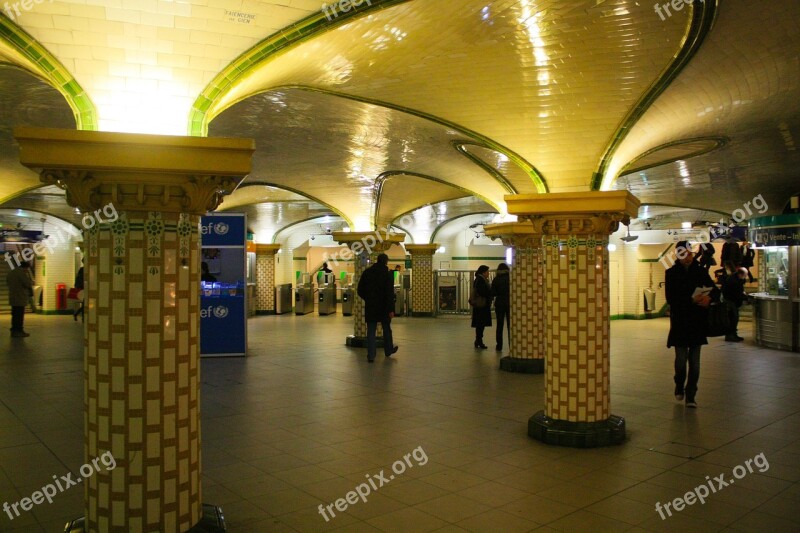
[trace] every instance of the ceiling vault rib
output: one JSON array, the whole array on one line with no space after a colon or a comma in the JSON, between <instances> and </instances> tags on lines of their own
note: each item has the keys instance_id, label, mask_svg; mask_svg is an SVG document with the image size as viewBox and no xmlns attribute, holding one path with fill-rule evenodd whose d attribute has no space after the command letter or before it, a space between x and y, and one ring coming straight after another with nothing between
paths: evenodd
<instances>
[{"instance_id":1,"label":"ceiling vault rib","mask_svg":"<svg viewBox=\"0 0 800 533\"><path fill-rule=\"evenodd\" d=\"M278 235L288 229L295 226L315 220L325 218L326 215L317 216L311 217L293 222L277 230L274 234L272 240L272 244L276 244Z\"/></svg>"},{"instance_id":2,"label":"ceiling vault rib","mask_svg":"<svg viewBox=\"0 0 800 533\"><path fill-rule=\"evenodd\" d=\"M689 210L703 211L722 215L726 217L731 217L732 214L717 210L704 207L694 207L682 205L663 203L651 202L646 203L642 203L640 207L650 206L657 207L668 207Z\"/></svg>"},{"instance_id":3,"label":"ceiling vault rib","mask_svg":"<svg viewBox=\"0 0 800 533\"><path fill-rule=\"evenodd\" d=\"M388 179L401 175L406 175L423 179L451 187L465 193L466 195L478 198L500 211L502 210L490 200L470 190L429 175L408 171L387 171L380 174L375 181L376 187L374 193L374 199L373 203L374 207L373 219L374 227L378 229L378 221L383 190L383 186ZM424 206L420 206L409 212L412 212Z\"/></svg>"},{"instance_id":4,"label":"ceiling vault rib","mask_svg":"<svg viewBox=\"0 0 800 533\"><path fill-rule=\"evenodd\" d=\"M617 180L619 176L636 173L652 168L682 160L686 160L709 153L725 146L732 140L728 137L724 136L710 136L708 137L697 137L678 140L665 143L650 149L636 157L623 167L618 176L613 179L609 184L609 186L613 185ZM688 153L679 157L668 158L658 162L639 167L629 168L637 162L650 155L664 149L691 143L704 141L710 141L715 143L715 145L707 148Z\"/></svg>"},{"instance_id":5,"label":"ceiling vault rib","mask_svg":"<svg viewBox=\"0 0 800 533\"><path fill-rule=\"evenodd\" d=\"M450 142L455 150L472 161L475 164L491 175L494 179L500 182L509 194L518 194L518 190L514 187L502 173L475 155L470 153L466 148L467 145L477 146L488 149L492 149L491 148L474 143L455 140Z\"/></svg>"},{"instance_id":6,"label":"ceiling vault rib","mask_svg":"<svg viewBox=\"0 0 800 533\"><path fill-rule=\"evenodd\" d=\"M98 118L95 105L83 88L61 62L31 35L13 22L3 14L0 14L0 39L29 61L36 70L32 71L24 65L14 65L39 77L61 93L72 110L74 115L77 129L94 131L98 130Z\"/></svg>"},{"instance_id":7,"label":"ceiling vault rib","mask_svg":"<svg viewBox=\"0 0 800 533\"><path fill-rule=\"evenodd\" d=\"M190 136L207 136L208 126L213 117L209 117L209 113L217 101L223 97L231 87L248 75L250 70L276 57L297 45L333 28L340 26L354 18L374 10L385 9L411 0L372 0L372 2L357 6L351 5L352 9L347 12L341 12L331 20L320 10L270 35L237 57L210 82L197 98L190 111L188 130ZM215 117L225 109L216 110Z\"/></svg>"},{"instance_id":8,"label":"ceiling vault rib","mask_svg":"<svg viewBox=\"0 0 800 533\"><path fill-rule=\"evenodd\" d=\"M428 244L435 244L435 238L438 233L443 227L452 222L461 218L478 215L494 215L498 213L486 212L479 212L466 213L458 215L439 224L432 233Z\"/></svg>"},{"instance_id":9,"label":"ceiling vault rib","mask_svg":"<svg viewBox=\"0 0 800 533\"><path fill-rule=\"evenodd\" d=\"M352 220L340 210L331 205L330 204L299 190L283 185L269 182L259 181L254 182L246 182L241 184L237 189L237 190L249 187L260 186L266 186L285 190L297 194L326 207L340 217L343 218L350 227L354 227L354 224Z\"/></svg>"},{"instance_id":10,"label":"ceiling vault rib","mask_svg":"<svg viewBox=\"0 0 800 533\"><path fill-rule=\"evenodd\" d=\"M591 190L607 189L614 179L605 175L614 155L633 127L658 98L671 84L689 63L699 50L712 29L718 13L718 0L707 0L702 2L692 4L692 16L683 45L663 73L642 97L623 120L612 137L611 141L605 151L598 168L592 177Z\"/></svg>"}]
</instances>

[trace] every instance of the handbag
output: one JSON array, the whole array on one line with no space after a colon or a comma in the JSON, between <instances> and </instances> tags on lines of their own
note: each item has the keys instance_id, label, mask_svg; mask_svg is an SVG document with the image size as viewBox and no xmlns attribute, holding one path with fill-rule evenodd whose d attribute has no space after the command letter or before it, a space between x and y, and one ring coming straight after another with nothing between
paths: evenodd
<instances>
[{"instance_id":1,"label":"handbag","mask_svg":"<svg viewBox=\"0 0 800 533\"><path fill-rule=\"evenodd\" d=\"M477 293L474 287L470 290L470 295L468 301L469 305L476 308L481 308L485 307L486 303L486 298Z\"/></svg>"},{"instance_id":2,"label":"handbag","mask_svg":"<svg viewBox=\"0 0 800 533\"><path fill-rule=\"evenodd\" d=\"M731 329L730 312L730 302L721 302L719 303L711 304L708 308L707 328L706 337L714 337L728 335Z\"/></svg>"},{"instance_id":3,"label":"handbag","mask_svg":"<svg viewBox=\"0 0 800 533\"><path fill-rule=\"evenodd\" d=\"M70 300L76 300L81 301L82 299L82 294L83 290L78 288L72 288L68 290L67 299Z\"/></svg>"}]
</instances>

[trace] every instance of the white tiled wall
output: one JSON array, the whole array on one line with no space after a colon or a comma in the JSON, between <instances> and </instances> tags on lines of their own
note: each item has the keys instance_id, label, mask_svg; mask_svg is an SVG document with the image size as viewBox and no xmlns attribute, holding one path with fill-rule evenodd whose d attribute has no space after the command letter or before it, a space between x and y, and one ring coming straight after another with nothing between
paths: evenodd
<instances>
[{"instance_id":1,"label":"white tiled wall","mask_svg":"<svg viewBox=\"0 0 800 533\"><path fill-rule=\"evenodd\" d=\"M56 285L62 283L66 285L67 290L73 287L76 273L75 264L75 249L79 242L75 237L68 238L65 236L64 242L53 242L53 252L45 251L44 255L37 258L36 262L35 283L43 287L43 303L42 310L47 311L56 311ZM47 234L54 235L54 229L45 227Z\"/></svg>"}]
</instances>

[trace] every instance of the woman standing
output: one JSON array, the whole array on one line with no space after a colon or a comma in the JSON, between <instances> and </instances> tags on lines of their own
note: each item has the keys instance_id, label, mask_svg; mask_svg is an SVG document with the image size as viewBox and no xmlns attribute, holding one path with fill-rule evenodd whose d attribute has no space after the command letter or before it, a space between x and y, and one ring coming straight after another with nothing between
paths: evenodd
<instances>
[{"instance_id":1,"label":"woman standing","mask_svg":"<svg viewBox=\"0 0 800 533\"><path fill-rule=\"evenodd\" d=\"M471 293L470 298L470 305L472 305L472 327L476 329L476 334L474 347L484 349L488 348L483 342L483 336L485 327L491 327L491 302L492 298L490 285L488 280L489 276L489 267L485 265L481 265L476 271Z\"/></svg>"},{"instance_id":2,"label":"woman standing","mask_svg":"<svg viewBox=\"0 0 800 533\"><path fill-rule=\"evenodd\" d=\"M503 347L503 332L504 322L510 334L510 316L509 312L510 304L510 284L509 267L504 263L500 263L496 271L496 275L491 284L492 295L494 298L494 303L497 322L496 337L496 351L502 351Z\"/></svg>"}]
</instances>

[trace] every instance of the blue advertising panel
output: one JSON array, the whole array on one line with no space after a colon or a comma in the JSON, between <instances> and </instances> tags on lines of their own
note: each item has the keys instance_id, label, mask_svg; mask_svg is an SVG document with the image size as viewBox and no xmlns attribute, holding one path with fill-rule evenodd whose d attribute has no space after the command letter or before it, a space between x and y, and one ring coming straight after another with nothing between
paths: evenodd
<instances>
[{"instance_id":1,"label":"blue advertising panel","mask_svg":"<svg viewBox=\"0 0 800 533\"><path fill-rule=\"evenodd\" d=\"M246 215L238 213L207 215L201 218L201 229L200 233L202 253L203 278L201 282L200 317L200 356L245 356L247 351L246 276Z\"/></svg>"}]
</instances>

